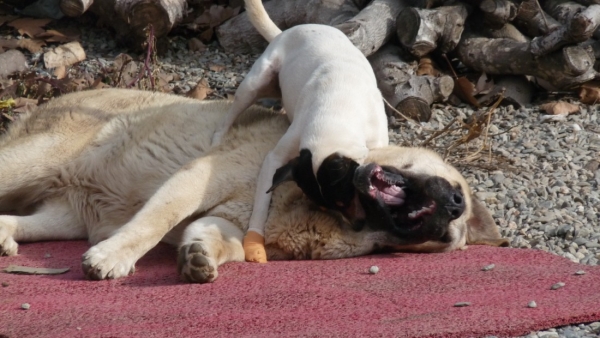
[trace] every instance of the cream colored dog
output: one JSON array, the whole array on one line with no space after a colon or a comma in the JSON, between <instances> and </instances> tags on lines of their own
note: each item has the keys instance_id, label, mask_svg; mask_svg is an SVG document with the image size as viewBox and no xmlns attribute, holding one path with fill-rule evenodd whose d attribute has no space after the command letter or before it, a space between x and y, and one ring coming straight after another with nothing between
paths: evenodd
<instances>
[{"instance_id":1,"label":"cream colored dog","mask_svg":"<svg viewBox=\"0 0 600 338\"><path fill-rule=\"evenodd\" d=\"M12 123L7 134L0 136L0 255L17 254L17 242L80 239L88 239L93 245L83 256L82 268L88 279L122 278L133 272L136 261L162 240L179 248L178 270L184 280L192 282L210 282L217 278L217 267L228 261L244 261L242 238L250 217L258 172L265 157L289 127L288 118L253 106L238 119L219 147L211 148L211 139L231 104L224 101L199 101L171 95L130 90L108 89L69 94L52 101ZM356 186L361 201L356 214L320 210L292 183L283 184L274 192L266 227L266 248L269 259L330 259L364 255L383 248L425 252L454 250L470 243L505 244L488 212L473 198L465 181L457 171L432 152L423 149L384 147L370 152L366 161L380 163L382 170L372 163L369 170L358 171ZM371 185L384 191L397 174L402 175L405 189L411 202L401 206L383 203L372 195ZM464 212L450 219L440 196L460 194L464 197Z\"/></svg>"},{"instance_id":2,"label":"cream colored dog","mask_svg":"<svg viewBox=\"0 0 600 338\"><path fill-rule=\"evenodd\" d=\"M225 119L213 138L213 145L219 144L222 138L237 117L259 98L281 94L284 109L291 122L290 128L267 156L260 171L248 233L244 241L246 261L266 262L263 233L271 196L270 189L276 170L298 155L301 149L310 152L313 173L317 180L321 194L326 200L328 195L325 189L335 191L339 187L332 187L330 182L322 182L318 170L334 172L340 160L327 157L334 155L351 160L359 164L363 163L370 149L378 148L388 145L387 117L373 71L366 58L340 30L329 26L310 24L296 26L283 32L275 25L266 12L261 0L245 0L246 9L253 26L271 43L253 66L236 92L234 102ZM345 172L341 172L340 178L333 178L334 182L340 180ZM344 204L340 201L328 201L334 203Z\"/></svg>"}]
</instances>

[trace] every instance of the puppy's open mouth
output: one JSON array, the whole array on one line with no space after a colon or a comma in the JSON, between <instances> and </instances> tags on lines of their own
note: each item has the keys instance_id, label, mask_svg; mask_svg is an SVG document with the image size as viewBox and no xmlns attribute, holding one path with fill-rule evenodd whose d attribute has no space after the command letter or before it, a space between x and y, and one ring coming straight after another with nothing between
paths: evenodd
<instances>
[{"instance_id":1,"label":"puppy's open mouth","mask_svg":"<svg viewBox=\"0 0 600 338\"><path fill-rule=\"evenodd\" d=\"M405 202L406 194L403 188L405 182L402 176L384 171L380 166L375 166L369 175L369 181L370 183L368 192L371 197L382 200L385 204L393 206L401 205Z\"/></svg>"}]
</instances>

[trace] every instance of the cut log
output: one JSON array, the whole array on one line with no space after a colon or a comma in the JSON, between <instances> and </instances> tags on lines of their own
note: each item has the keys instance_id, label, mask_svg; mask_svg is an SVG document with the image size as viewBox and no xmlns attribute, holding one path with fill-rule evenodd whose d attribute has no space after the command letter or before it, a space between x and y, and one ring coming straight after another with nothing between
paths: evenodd
<instances>
[{"instance_id":1,"label":"cut log","mask_svg":"<svg viewBox=\"0 0 600 338\"><path fill-rule=\"evenodd\" d=\"M484 35L491 38L506 38L521 42L529 42L530 39L518 30L513 24L507 23L499 29L494 29L484 28Z\"/></svg>"},{"instance_id":2,"label":"cut log","mask_svg":"<svg viewBox=\"0 0 600 338\"><path fill-rule=\"evenodd\" d=\"M578 13L584 10L587 7L575 2L568 0L548 0L541 3L545 11L554 18L558 20L561 24L566 25L570 23L572 18Z\"/></svg>"},{"instance_id":3,"label":"cut log","mask_svg":"<svg viewBox=\"0 0 600 338\"><path fill-rule=\"evenodd\" d=\"M169 31L184 18L187 8L186 0L105 0L94 2L89 10L100 17L103 22L111 27L115 30L118 39L123 42L136 44L134 47L139 47L146 39L146 33L145 29L151 24L154 29L154 33L157 39L166 36Z\"/></svg>"},{"instance_id":4,"label":"cut log","mask_svg":"<svg viewBox=\"0 0 600 338\"><path fill-rule=\"evenodd\" d=\"M396 18L402 9L408 5L406 0L373 0L370 4L351 19L334 27L339 29L346 34L351 41L365 56L369 56L375 52L384 44L388 41L395 31L396 25Z\"/></svg>"},{"instance_id":5,"label":"cut log","mask_svg":"<svg viewBox=\"0 0 600 338\"><path fill-rule=\"evenodd\" d=\"M600 27L600 5L592 5L577 13L571 18L570 22L549 34L541 37L534 38L531 43L531 53L536 56L543 55L556 50L565 45L580 43L590 39L595 31Z\"/></svg>"},{"instance_id":6,"label":"cut log","mask_svg":"<svg viewBox=\"0 0 600 338\"><path fill-rule=\"evenodd\" d=\"M365 1L341 0L272 0L264 2L264 6L269 16L278 27L282 30L301 24L310 23L323 24L335 26L351 19L359 13L360 9L357 4L364 5ZM252 25L248 19L247 12L243 12L220 25L215 31L220 44L227 52L236 53L260 53L267 47L267 42Z\"/></svg>"},{"instance_id":7,"label":"cut log","mask_svg":"<svg viewBox=\"0 0 600 338\"><path fill-rule=\"evenodd\" d=\"M419 9L411 7L407 7L402 10L396 19L397 33L400 41L411 53L417 57L423 56L436 49L441 53L446 53L453 50L460 40L461 35L464 29L464 23L468 15L467 5L462 4L458 4L453 6L444 6L431 9Z\"/></svg>"},{"instance_id":8,"label":"cut log","mask_svg":"<svg viewBox=\"0 0 600 338\"><path fill-rule=\"evenodd\" d=\"M571 88L594 78L597 74L593 68L594 60L591 54L583 48L576 46L565 47L560 51L536 58L530 53L529 44L508 39L495 39L483 38L470 33L461 40L457 48L459 58L463 64L473 69L491 74L506 75L510 74L517 75L532 75L545 80L558 88Z\"/></svg>"},{"instance_id":9,"label":"cut log","mask_svg":"<svg viewBox=\"0 0 600 338\"><path fill-rule=\"evenodd\" d=\"M480 10L483 12L485 20L490 27L491 28L500 29L507 23L511 21L516 17L518 10L518 6L514 2L507 0L483 0L479 6Z\"/></svg>"},{"instance_id":10,"label":"cut log","mask_svg":"<svg viewBox=\"0 0 600 338\"><path fill-rule=\"evenodd\" d=\"M72 17L76 17L80 16L89 9L89 7L93 4L93 0L60 0L60 8L63 13L67 16Z\"/></svg>"},{"instance_id":11,"label":"cut log","mask_svg":"<svg viewBox=\"0 0 600 338\"><path fill-rule=\"evenodd\" d=\"M577 2L583 5L587 5L585 6L596 4L600 4L600 0L574 0Z\"/></svg>"},{"instance_id":12,"label":"cut log","mask_svg":"<svg viewBox=\"0 0 600 338\"><path fill-rule=\"evenodd\" d=\"M432 103L445 101L452 92L454 85L452 78L448 76L435 77L433 76L417 76L416 73L418 66L416 62L406 62L406 56L402 55L403 51L400 47L392 45L386 45L368 58L374 70L378 82L378 86L385 100L403 114L418 121L428 121L431 116L431 111L430 107Z\"/></svg>"},{"instance_id":13,"label":"cut log","mask_svg":"<svg viewBox=\"0 0 600 338\"><path fill-rule=\"evenodd\" d=\"M561 27L561 24L544 11L540 9L537 0L526 0L521 3L518 10L517 16L514 21L515 26L529 36L534 37L547 34Z\"/></svg>"}]
</instances>

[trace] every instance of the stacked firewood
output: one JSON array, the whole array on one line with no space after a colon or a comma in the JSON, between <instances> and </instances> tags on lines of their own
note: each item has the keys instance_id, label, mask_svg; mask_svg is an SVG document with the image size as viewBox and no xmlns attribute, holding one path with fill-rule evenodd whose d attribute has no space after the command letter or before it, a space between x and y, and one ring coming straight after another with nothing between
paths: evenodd
<instances>
[{"instance_id":1,"label":"stacked firewood","mask_svg":"<svg viewBox=\"0 0 600 338\"><path fill-rule=\"evenodd\" d=\"M305 23L317 23L335 26L344 32L350 39L371 61L384 97L394 109L421 120L429 119L431 103L447 100L451 95L475 106L486 105L501 94L508 102L517 106L529 103L535 86L551 91L576 89L597 78L600 67L600 0L346 0L267 0L265 6L274 22L282 29ZM146 26L152 24L157 36L163 36L178 23L194 21L185 17L191 0L61 0L62 11L68 16L77 16L88 9L103 17L120 32L142 37ZM216 36L225 50L236 53L261 53L267 43L250 24L246 13L242 13L216 27ZM484 74L485 81L479 81L462 77L461 73Z\"/></svg>"}]
</instances>

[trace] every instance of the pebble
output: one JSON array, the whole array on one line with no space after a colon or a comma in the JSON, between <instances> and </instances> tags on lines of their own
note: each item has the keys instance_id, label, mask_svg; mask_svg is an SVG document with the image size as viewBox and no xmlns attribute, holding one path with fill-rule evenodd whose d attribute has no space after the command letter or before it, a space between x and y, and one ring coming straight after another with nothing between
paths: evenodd
<instances>
[{"instance_id":1,"label":"pebble","mask_svg":"<svg viewBox=\"0 0 600 338\"><path fill-rule=\"evenodd\" d=\"M379 270L378 266L371 266L369 270L369 273L372 274L376 274L380 271Z\"/></svg>"},{"instance_id":2,"label":"pebble","mask_svg":"<svg viewBox=\"0 0 600 338\"><path fill-rule=\"evenodd\" d=\"M469 302L458 302L454 304L454 307L466 307L471 305L471 303Z\"/></svg>"},{"instance_id":3,"label":"pebble","mask_svg":"<svg viewBox=\"0 0 600 338\"><path fill-rule=\"evenodd\" d=\"M490 264L485 266L480 270L485 271L489 271L494 269L495 268L495 264Z\"/></svg>"},{"instance_id":4,"label":"pebble","mask_svg":"<svg viewBox=\"0 0 600 338\"><path fill-rule=\"evenodd\" d=\"M531 308L535 308L537 307L537 303L534 301L530 301L527 306L527 307Z\"/></svg>"},{"instance_id":5,"label":"pebble","mask_svg":"<svg viewBox=\"0 0 600 338\"><path fill-rule=\"evenodd\" d=\"M584 275L586 272L583 270L579 270L574 273L576 275Z\"/></svg>"},{"instance_id":6,"label":"pebble","mask_svg":"<svg viewBox=\"0 0 600 338\"><path fill-rule=\"evenodd\" d=\"M22 305L21 303L21 308L25 310L29 310L31 306L30 305L29 303L23 303Z\"/></svg>"},{"instance_id":7,"label":"pebble","mask_svg":"<svg viewBox=\"0 0 600 338\"><path fill-rule=\"evenodd\" d=\"M2 282L1 285L3 287L8 287L9 285L9 283L7 282Z\"/></svg>"},{"instance_id":8,"label":"pebble","mask_svg":"<svg viewBox=\"0 0 600 338\"><path fill-rule=\"evenodd\" d=\"M565 286L565 283L563 282L558 282L551 286L551 290L556 290L561 288Z\"/></svg>"}]
</instances>

